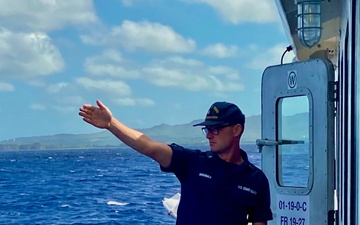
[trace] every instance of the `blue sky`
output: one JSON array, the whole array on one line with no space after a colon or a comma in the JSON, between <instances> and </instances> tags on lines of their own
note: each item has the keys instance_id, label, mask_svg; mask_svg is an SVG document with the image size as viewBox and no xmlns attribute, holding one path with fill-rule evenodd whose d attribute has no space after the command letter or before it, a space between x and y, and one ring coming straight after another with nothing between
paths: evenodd
<instances>
[{"instance_id":1,"label":"blue sky","mask_svg":"<svg viewBox=\"0 0 360 225\"><path fill-rule=\"evenodd\" d=\"M237 104L247 116L259 115L261 110L260 97L261 74L268 65L279 64L282 53L289 44L274 2L267 0L93 0L17 0L19 1L0 1L0 103L0 140L12 138L68 133L75 134L99 132L99 130L83 122L78 115L78 109L85 103L94 104L98 98L109 107L117 118L125 124L134 128L145 128L164 123L173 125L187 123L204 117L210 105L216 101L229 101ZM293 53L287 53L283 62L290 62L294 57Z\"/></svg>"}]
</instances>

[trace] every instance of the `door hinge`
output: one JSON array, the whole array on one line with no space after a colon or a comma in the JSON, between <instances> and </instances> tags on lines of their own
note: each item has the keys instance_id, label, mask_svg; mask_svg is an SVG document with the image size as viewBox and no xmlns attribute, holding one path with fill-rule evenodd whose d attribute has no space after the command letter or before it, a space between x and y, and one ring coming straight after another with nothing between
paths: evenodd
<instances>
[{"instance_id":1,"label":"door hinge","mask_svg":"<svg viewBox=\"0 0 360 225\"><path fill-rule=\"evenodd\" d=\"M332 210L328 211L328 225L337 225L338 223L338 210Z\"/></svg>"},{"instance_id":2,"label":"door hinge","mask_svg":"<svg viewBox=\"0 0 360 225\"><path fill-rule=\"evenodd\" d=\"M336 102L338 101L338 81L333 81L329 82L329 101Z\"/></svg>"}]
</instances>

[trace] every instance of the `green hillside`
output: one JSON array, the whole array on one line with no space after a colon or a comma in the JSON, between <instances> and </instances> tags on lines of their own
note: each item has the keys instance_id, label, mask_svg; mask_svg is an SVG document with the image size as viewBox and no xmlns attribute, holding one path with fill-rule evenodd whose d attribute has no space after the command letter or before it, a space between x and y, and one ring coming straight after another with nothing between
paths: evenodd
<instances>
[{"instance_id":1,"label":"green hillside","mask_svg":"<svg viewBox=\"0 0 360 225\"><path fill-rule=\"evenodd\" d=\"M116 147L124 145L120 141L113 136L108 130L99 130L99 132L90 134L60 134L48 136L23 137L19 137L7 140L0 141L0 150L39 149L57 149L80 148ZM202 133L200 127L193 127L192 125L199 122L201 120L197 120L186 124L174 125L163 124L145 129L137 129L153 139L167 143L190 144L197 144L208 143L205 137ZM255 143L256 139L261 138L261 116L251 116L246 119L245 130L242 139L242 143ZM307 124L301 122L307 114L298 114L287 119L296 122L290 131L294 133L290 136L297 137L303 135L298 132L304 130ZM286 119L282 122L286 123Z\"/></svg>"}]
</instances>

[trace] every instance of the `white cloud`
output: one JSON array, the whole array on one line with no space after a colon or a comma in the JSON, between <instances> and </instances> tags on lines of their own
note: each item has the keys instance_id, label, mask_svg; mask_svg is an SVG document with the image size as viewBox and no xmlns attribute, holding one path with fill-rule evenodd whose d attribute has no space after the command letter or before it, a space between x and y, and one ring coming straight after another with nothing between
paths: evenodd
<instances>
[{"instance_id":1,"label":"white cloud","mask_svg":"<svg viewBox=\"0 0 360 225\"><path fill-rule=\"evenodd\" d=\"M46 89L48 93L57 93L68 86L68 83L64 82L62 82L55 84L51 85Z\"/></svg>"},{"instance_id":2,"label":"white cloud","mask_svg":"<svg viewBox=\"0 0 360 225\"><path fill-rule=\"evenodd\" d=\"M121 26L112 27L111 31L106 34L102 33L98 33L91 36L87 35L82 35L81 38L84 43L94 45L117 46L121 47L129 51L144 50L151 52L162 52L185 53L193 52L196 47L196 43L191 39L183 37L174 31L171 27L163 25L159 23L154 23L145 21L143 22L136 22L125 20Z\"/></svg>"},{"instance_id":3,"label":"white cloud","mask_svg":"<svg viewBox=\"0 0 360 225\"><path fill-rule=\"evenodd\" d=\"M30 105L30 109L38 111L42 111L46 110L50 108L62 113L73 113L77 111L78 107L84 103L84 99L82 96L76 95L67 95L67 93L61 95L57 95L53 98L51 98L51 102L48 102L45 104L34 103Z\"/></svg>"},{"instance_id":4,"label":"white cloud","mask_svg":"<svg viewBox=\"0 0 360 225\"><path fill-rule=\"evenodd\" d=\"M148 5L157 4L161 3L159 4L167 4L163 2L167 2L169 0L121 0L122 5L126 7L132 7L136 4L138 5L142 4L142 5L146 4Z\"/></svg>"},{"instance_id":5,"label":"white cloud","mask_svg":"<svg viewBox=\"0 0 360 225\"><path fill-rule=\"evenodd\" d=\"M76 95L68 95L66 96L58 96L60 97L56 98L56 102L57 104L66 105L79 105L83 103L84 102L84 98L82 96Z\"/></svg>"},{"instance_id":6,"label":"white cloud","mask_svg":"<svg viewBox=\"0 0 360 225\"><path fill-rule=\"evenodd\" d=\"M258 53L256 57L252 59L248 66L253 69L258 69L263 70L267 67L271 65L276 65L281 64L281 57L285 50L288 45L284 44L278 44L270 48L265 49L267 50L260 49L258 49L262 51L258 52ZM288 63L292 62L295 56L293 52L293 51L286 53L283 60L283 63Z\"/></svg>"},{"instance_id":7,"label":"white cloud","mask_svg":"<svg viewBox=\"0 0 360 225\"><path fill-rule=\"evenodd\" d=\"M181 0L184 2L197 3L201 3L209 5L226 21L230 23L237 24L248 22L262 23L277 22L279 21L279 16L274 1L266 0Z\"/></svg>"},{"instance_id":8,"label":"white cloud","mask_svg":"<svg viewBox=\"0 0 360 225\"><path fill-rule=\"evenodd\" d=\"M114 101L116 104L128 106L138 106L138 105L147 107L156 105L155 104L155 102L153 100L145 98L117 98L119 99L115 99Z\"/></svg>"},{"instance_id":9,"label":"white cloud","mask_svg":"<svg viewBox=\"0 0 360 225\"><path fill-rule=\"evenodd\" d=\"M60 29L69 25L75 25L75 26L98 22L98 19L95 13L93 2L89 0L63 1L65 0L25 0L21 1L0 1L0 18L2 26L5 26L9 28L45 31Z\"/></svg>"},{"instance_id":10,"label":"white cloud","mask_svg":"<svg viewBox=\"0 0 360 225\"><path fill-rule=\"evenodd\" d=\"M220 58L224 58L233 57L237 55L238 50L237 46L233 45L227 46L223 44L219 43L216 44L208 46L200 52L202 52L202 54L212 57Z\"/></svg>"},{"instance_id":11,"label":"white cloud","mask_svg":"<svg viewBox=\"0 0 360 225\"><path fill-rule=\"evenodd\" d=\"M12 92L16 89L15 88L12 84L4 82L0 82L0 92Z\"/></svg>"},{"instance_id":12,"label":"white cloud","mask_svg":"<svg viewBox=\"0 0 360 225\"><path fill-rule=\"evenodd\" d=\"M101 55L90 57L86 59L84 66L87 72L93 75L106 75L114 77L125 78L137 78L140 76L137 70L131 69L126 69L127 60L123 59L120 52L113 50L105 50Z\"/></svg>"},{"instance_id":13,"label":"white cloud","mask_svg":"<svg viewBox=\"0 0 360 225\"><path fill-rule=\"evenodd\" d=\"M178 87L189 90L196 91L200 91L206 89L208 89L210 84L207 82L206 77L195 76L190 73L190 71L183 71L164 68L153 66L154 67L145 68L144 71L149 75L148 80L151 83L157 86L170 87Z\"/></svg>"},{"instance_id":14,"label":"white cloud","mask_svg":"<svg viewBox=\"0 0 360 225\"><path fill-rule=\"evenodd\" d=\"M141 79L153 85L166 88L171 87L191 91L207 91L222 92L241 91L244 87L240 80L240 76L238 71L229 67L223 66L211 66L195 59L180 57L172 57L153 61L147 65L139 65L135 70L130 70L122 66L122 63L126 61L119 52L113 51L106 51L99 56L95 56L88 59L85 64L86 70L93 75L107 75L111 77L119 77L123 79L127 79L132 78ZM88 78L81 78L76 81L88 90L100 90L107 92L118 93L121 97L116 100L116 104L127 105L147 105L152 106L154 103L150 100L135 98L131 96L130 86L121 81L116 81L112 79L105 80L96 80ZM112 56L119 60L113 60L108 56ZM118 85L114 83L119 82Z\"/></svg>"},{"instance_id":15,"label":"white cloud","mask_svg":"<svg viewBox=\"0 0 360 225\"><path fill-rule=\"evenodd\" d=\"M20 77L39 76L47 75L61 71L64 67L64 63L61 55L57 47L52 44L51 38L44 33L39 32L37 33L15 33L9 30L0 27L0 69L3 74Z\"/></svg>"},{"instance_id":16,"label":"white cloud","mask_svg":"<svg viewBox=\"0 0 360 225\"><path fill-rule=\"evenodd\" d=\"M67 113L72 114L78 110L78 107L68 106L53 106L52 108L62 113Z\"/></svg>"},{"instance_id":17,"label":"white cloud","mask_svg":"<svg viewBox=\"0 0 360 225\"><path fill-rule=\"evenodd\" d=\"M166 58L168 59L158 61L159 64L162 65L169 67L179 68L179 65L186 67L198 68L204 66L204 63L200 61L193 59L189 58L177 57L169 57L171 58Z\"/></svg>"},{"instance_id":18,"label":"white cloud","mask_svg":"<svg viewBox=\"0 0 360 225\"><path fill-rule=\"evenodd\" d=\"M37 87L46 87L48 84L41 78L43 77L31 77L31 79L25 79L23 80L27 82L26 83L32 86ZM19 76L24 78L26 76Z\"/></svg>"},{"instance_id":19,"label":"white cloud","mask_svg":"<svg viewBox=\"0 0 360 225\"><path fill-rule=\"evenodd\" d=\"M46 110L46 107L43 105L42 104L38 104L34 103L35 104L31 104L30 107L33 111L34 110L42 111Z\"/></svg>"},{"instance_id":20,"label":"white cloud","mask_svg":"<svg viewBox=\"0 0 360 225\"><path fill-rule=\"evenodd\" d=\"M121 0L122 4L127 7L129 7L133 6L134 2L134 0Z\"/></svg>"},{"instance_id":21,"label":"white cloud","mask_svg":"<svg viewBox=\"0 0 360 225\"><path fill-rule=\"evenodd\" d=\"M240 76L239 77L238 71L235 70L231 68L223 66L213 66L209 67L209 72L212 74L218 75L222 75L226 77L226 79L231 80L239 80Z\"/></svg>"},{"instance_id":22,"label":"white cloud","mask_svg":"<svg viewBox=\"0 0 360 225\"><path fill-rule=\"evenodd\" d=\"M96 80L83 77L82 78L78 78L77 77L76 82L83 87L88 90L93 90L105 92L118 95L121 96L130 96L131 94L131 89L129 85L122 81L116 80L108 80L110 79L102 80Z\"/></svg>"},{"instance_id":23,"label":"white cloud","mask_svg":"<svg viewBox=\"0 0 360 225\"><path fill-rule=\"evenodd\" d=\"M186 59L179 57L172 57L167 59L159 61L155 61L151 64L143 69L143 77L149 82L157 86L168 87L176 87L182 89L193 91L203 91L208 90L216 92L240 91L243 90L243 85L240 81L238 72L232 68L219 66L210 66L198 61L191 59Z\"/></svg>"}]
</instances>

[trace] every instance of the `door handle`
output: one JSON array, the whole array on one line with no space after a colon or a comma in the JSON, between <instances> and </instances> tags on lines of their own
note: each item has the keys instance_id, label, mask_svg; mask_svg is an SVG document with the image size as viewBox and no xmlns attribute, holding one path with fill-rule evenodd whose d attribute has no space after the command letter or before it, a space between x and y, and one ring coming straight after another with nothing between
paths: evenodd
<instances>
[{"instance_id":1,"label":"door handle","mask_svg":"<svg viewBox=\"0 0 360 225\"><path fill-rule=\"evenodd\" d=\"M256 140L256 144L260 153L262 152L263 145L264 146L271 146L278 145L295 144L303 144L306 142L299 140L278 140L280 141L271 140L264 138L266 139L258 139Z\"/></svg>"}]
</instances>

